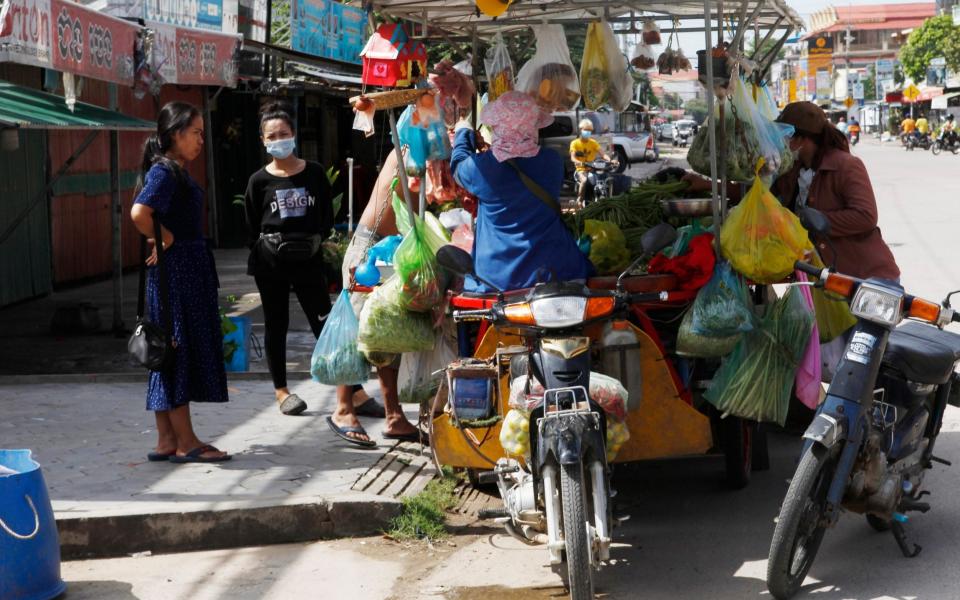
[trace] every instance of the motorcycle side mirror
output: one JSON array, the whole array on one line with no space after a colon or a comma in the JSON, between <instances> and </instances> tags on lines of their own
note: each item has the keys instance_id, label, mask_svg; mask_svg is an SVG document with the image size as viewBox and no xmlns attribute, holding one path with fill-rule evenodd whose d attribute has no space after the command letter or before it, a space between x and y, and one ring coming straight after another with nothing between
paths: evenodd
<instances>
[{"instance_id":1,"label":"motorcycle side mirror","mask_svg":"<svg viewBox=\"0 0 960 600\"><path fill-rule=\"evenodd\" d=\"M952 308L951 302L951 298L955 295L960 294L960 290L956 290L949 293L944 300L942 304L945 308Z\"/></svg>"},{"instance_id":2,"label":"motorcycle side mirror","mask_svg":"<svg viewBox=\"0 0 960 600\"><path fill-rule=\"evenodd\" d=\"M822 237L828 237L830 230L830 222L823 213L816 209L809 207L805 207L799 211L799 218L802 226L810 232Z\"/></svg>"},{"instance_id":3,"label":"motorcycle side mirror","mask_svg":"<svg viewBox=\"0 0 960 600\"><path fill-rule=\"evenodd\" d=\"M678 233L676 229L667 223L660 223L646 231L641 237L641 248L645 254L651 255L673 244L676 240Z\"/></svg>"},{"instance_id":4,"label":"motorcycle side mirror","mask_svg":"<svg viewBox=\"0 0 960 600\"><path fill-rule=\"evenodd\" d=\"M453 273L461 276L474 274L474 268L472 256L462 249L456 246L447 244L441 247L437 252L436 257L440 266Z\"/></svg>"},{"instance_id":5,"label":"motorcycle side mirror","mask_svg":"<svg viewBox=\"0 0 960 600\"><path fill-rule=\"evenodd\" d=\"M660 223L646 231L641 237L641 241L642 255L627 267L627 269L620 274L617 280L617 290L622 290L622 280L641 263L646 256L650 256L663 249L671 245L676 241L678 234L677 229L666 223Z\"/></svg>"},{"instance_id":6,"label":"motorcycle side mirror","mask_svg":"<svg viewBox=\"0 0 960 600\"><path fill-rule=\"evenodd\" d=\"M445 269L457 275L463 276L470 275L484 284L491 289L501 293L501 291L498 287L478 276L475 272L472 256L467 252L460 248L451 244L448 244L441 247L437 252L436 256L438 264Z\"/></svg>"}]
</instances>

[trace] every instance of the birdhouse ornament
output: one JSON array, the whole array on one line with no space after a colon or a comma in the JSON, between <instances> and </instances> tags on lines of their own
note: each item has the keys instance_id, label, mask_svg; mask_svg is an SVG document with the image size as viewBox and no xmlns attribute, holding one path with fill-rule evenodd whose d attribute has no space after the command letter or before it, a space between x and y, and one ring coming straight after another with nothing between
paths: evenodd
<instances>
[{"instance_id":1,"label":"birdhouse ornament","mask_svg":"<svg viewBox=\"0 0 960 600\"><path fill-rule=\"evenodd\" d=\"M398 24L381 24L360 53L363 61L362 81L365 85L381 87L408 87L427 74L427 56L425 44L411 39L404 28Z\"/></svg>"}]
</instances>

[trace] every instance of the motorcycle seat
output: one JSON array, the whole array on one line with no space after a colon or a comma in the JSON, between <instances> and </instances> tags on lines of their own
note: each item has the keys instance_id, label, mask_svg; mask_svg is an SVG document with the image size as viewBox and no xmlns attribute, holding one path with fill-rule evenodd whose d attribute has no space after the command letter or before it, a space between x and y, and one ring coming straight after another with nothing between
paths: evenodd
<instances>
[{"instance_id":1,"label":"motorcycle seat","mask_svg":"<svg viewBox=\"0 0 960 600\"><path fill-rule=\"evenodd\" d=\"M955 365L960 358L960 335L917 322L911 321L897 328L891 333L883 360L884 364L903 374L905 378L916 383L940 385L948 381L954 370Z\"/></svg>"}]
</instances>

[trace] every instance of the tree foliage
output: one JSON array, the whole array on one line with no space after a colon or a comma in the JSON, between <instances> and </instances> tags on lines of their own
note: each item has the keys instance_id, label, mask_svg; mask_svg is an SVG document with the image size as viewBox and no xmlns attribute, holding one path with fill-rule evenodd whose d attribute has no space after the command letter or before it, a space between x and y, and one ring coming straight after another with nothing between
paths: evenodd
<instances>
[{"instance_id":1,"label":"tree foliage","mask_svg":"<svg viewBox=\"0 0 960 600\"><path fill-rule=\"evenodd\" d=\"M685 111L694 117L694 118L698 123L702 123L706 118L708 114L708 107L705 100L698 98L693 98L686 101L684 105Z\"/></svg>"},{"instance_id":2,"label":"tree foliage","mask_svg":"<svg viewBox=\"0 0 960 600\"><path fill-rule=\"evenodd\" d=\"M925 80L928 66L933 59L942 57L946 59L947 67L953 70L960 70L960 27L953 24L952 16L943 15L927 19L922 26L913 31L909 36L906 44L900 49L899 58L905 74L915 81L919 82Z\"/></svg>"}]
</instances>

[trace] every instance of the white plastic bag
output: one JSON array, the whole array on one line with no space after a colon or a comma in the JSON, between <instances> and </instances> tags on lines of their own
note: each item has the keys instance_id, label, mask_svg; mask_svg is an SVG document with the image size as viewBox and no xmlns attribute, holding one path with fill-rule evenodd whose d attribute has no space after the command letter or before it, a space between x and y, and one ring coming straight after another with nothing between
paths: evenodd
<instances>
[{"instance_id":1,"label":"white plastic bag","mask_svg":"<svg viewBox=\"0 0 960 600\"><path fill-rule=\"evenodd\" d=\"M570 53L562 25L541 25L532 27L538 44L536 54L519 70L515 88L536 98L541 107L548 112L574 109L580 100L580 88L577 73L570 58Z\"/></svg>"},{"instance_id":2,"label":"white plastic bag","mask_svg":"<svg viewBox=\"0 0 960 600\"><path fill-rule=\"evenodd\" d=\"M437 339L433 350L403 354L398 375L398 384L400 402L421 404L435 396L444 375L444 370L457 359L456 347L452 337L453 332L447 327L446 331L437 331Z\"/></svg>"},{"instance_id":3,"label":"white plastic bag","mask_svg":"<svg viewBox=\"0 0 960 600\"><path fill-rule=\"evenodd\" d=\"M488 81L488 102L496 99L501 95L514 89L514 67L506 44L499 32L494 37L493 42L484 59L485 69Z\"/></svg>"},{"instance_id":4,"label":"white plastic bag","mask_svg":"<svg viewBox=\"0 0 960 600\"><path fill-rule=\"evenodd\" d=\"M653 19L646 19L643 24L642 38L644 43L649 46L661 44L660 28Z\"/></svg>"},{"instance_id":5,"label":"white plastic bag","mask_svg":"<svg viewBox=\"0 0 960 600\"><path fill-rule=\"evenodd\" d=\"M622 422L626 417L626 411L628 396L628 392L621 382L614 378L597 372L591 372L589 393L592 400L602 407L608 416ZM529 412L533 410L543 399L544 389L537 379L520 376L511 383L511 390L508 404L513 408Z\"/></svg>"},{"instance_id":6,"label":"white plastic bag","mask_svg":"<svg viewBox=\"0 0 960 600\"><path fill-rule=\"evenodd\" d=\"M621 111L627 108L632 98L633 81L628 71L628 65L617 44L614 32L606 21L593 22L588 27L580 76L584 105L591 110L596 110L605 104L616 110Z\"/></svg>"},{"instance_id":7,"label":"white plastic bag","mask_svg":"<svg viewBox=\"0 0 960 600\"><path fill-rule=\"evenodd\" d=\"M654 68L656 65L656 56L652 48L648 44L640 43L635 46L634 54L630 64L635 68L639 70L646 70Z\"/></svg>"}]
</instances>

